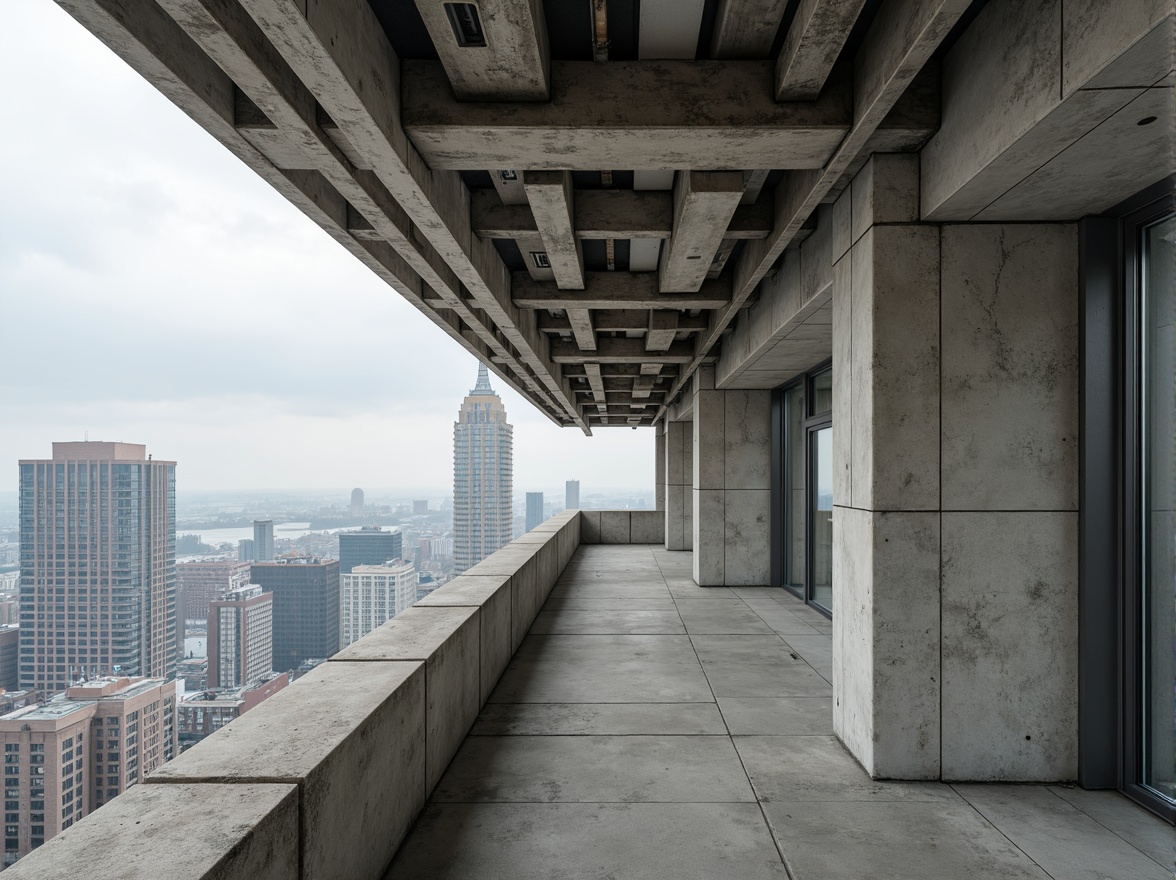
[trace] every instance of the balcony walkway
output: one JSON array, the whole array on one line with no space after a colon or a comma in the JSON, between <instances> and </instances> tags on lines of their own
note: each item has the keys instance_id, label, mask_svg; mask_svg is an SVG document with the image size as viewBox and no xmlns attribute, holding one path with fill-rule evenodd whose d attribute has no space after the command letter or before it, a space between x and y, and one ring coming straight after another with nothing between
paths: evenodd
<instances>
[{"instance_id":1,"label":"balcony walkway","mask_svg":"<svg viewBox=\"0 0 1176 880\"><path fill-rule=\"evenodd\" d=\"M710 878L822 880L826 878L1018 878L1172 880L1173 830L1117 794L1066 787L873 782L832 735L830 623L783 591L767 588L698 588L690 576L691 555L648 546L585 546L578 550L387 873L388 880L575 878Z\"/></svg>"}]
</instances>

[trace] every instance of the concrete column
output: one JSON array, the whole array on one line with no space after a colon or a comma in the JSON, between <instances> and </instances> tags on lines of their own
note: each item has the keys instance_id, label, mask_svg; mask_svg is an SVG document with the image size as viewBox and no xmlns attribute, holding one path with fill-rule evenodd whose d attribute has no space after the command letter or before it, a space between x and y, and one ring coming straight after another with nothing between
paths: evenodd
<instances>
[{"instance_id":1,"label":"concrete column","mask_svg":"<svg viewBox=\"0 0 1176 880\"><path fill-rule=\"evenodd\" d=\"M691 472L693 453L691 422L667 420L665 424L665 514L666 518L665 543L666 550L690 550L693 545L693 513L691 491Z\"/></svg>"},{"instance_id":2,"label":"concrete column","mask_svg":"<svg viewBox=\"0 0 1176 880\"><path fill-rule=\"evenodd\" d=\"M665 501L666 451L666 436L668 419L655 427L655 510L662 511L666 509Z\"/></svg>"},{"instance_id":3,"label":"concrete column","mask_svg":"<svg viewBox=\"0 0 1176 880\"><path fill-rule=\"evenodd\" d=\"M875 155L834 206L833 374L834 378L834 730L871 774L883 779L1071 780L1076 770L1076 537L1077 247L1074 226L931 225L918 223L919 164L916 156Z\"/></svg>"},{"instance_id":4,"label":"concrete column","mask_svg":"<svg viewBox=\"0 0 1176 880\"><path fill-rule=\"evenodd\" d=\"M693 470L692 491L694 550L694 581L703 586L766 585L770 574L770 484L771 392L766 390L717 390L714 386L714 366L703 366L695 375L693 414Z\"/></svg>"}]
</instances>

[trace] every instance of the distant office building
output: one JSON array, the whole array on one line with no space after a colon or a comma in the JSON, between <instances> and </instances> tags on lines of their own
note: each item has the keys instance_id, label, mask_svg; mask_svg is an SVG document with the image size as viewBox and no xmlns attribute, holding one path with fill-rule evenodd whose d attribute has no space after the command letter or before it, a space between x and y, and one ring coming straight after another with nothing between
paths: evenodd
<instances>
[{"instance_id":1,"label":"distant office building","mask_svg":"<svg viewBox=\"0 0 1176 880\"><path fill-rule=\"evenodd\" d=\"M464 400L454 427L454 572L460 574L510 542L512 535L513 457L513 427L506 421L507 415L503 403L490 386L487 368L480 364L476 386Z\"/></svg>"},{"instance_id":2,"label":"distant office building","mask_svg":"<svg viewBox=\"0 0 1176 880\"><path fill-rule=\"evenodd\" d=\"M378 526L366 526L361 529L339 533L339 545L340 549L339 568L340 574L351 572L356 565L378 565L403 556L403 536L399 529L386 530Z\"/></svg>"},{"instance_id":3,"label":"distant office building","mask_svg":"<svg viewBox=\"0 0 1176 880\"><path fill-rule=\"evenodd\" d=\"M276 673L272 672L245 687L215 690L206 688L192 689L177 706L177 725L180 752L186 750L287 686L292 680L289 672Z\"/></svg>"},{"instance_id":4,"label":"distant office building","mask_svg":"<svg viewBox=\"0 0 1176 880\"><path fill-rule=\"evenodd\" d=\"M430 547L429 556L431 560L437 560L449 558L453 556L454 543L451 535L439 538L429 538Z\"/></svg>"},{"instance_id":5,"label":"distant office building","mask_svg":"<svg viewBox=\"0 0 1176 880\"><path fill-rule=\"evenodd\" d=\"M414 603L417 589L417 576L413 564L402 563L386 565L358 565L349 573L341 575L341 610L342 630L341 647L345 647L373 630Z\"/></svg>"},{"instance_id":6,"label":"distant office building","mask_svg":"<svg viewBox=\"0 0 1176 880\"><path fill-rule=\"evenodd\" d=\"M178 591L183 601L180 611L180 620L207 620L211 601L249 583L250 566L231 559L199 561L176 563Z\"/></svg>"},{"instance_id":7,"label":"distant office building","mask_svg":"<svg viewBox=\"0 0 1176 880\"><path fill-rule=\"evenodd\" d=\"M533 529L543 522L545 518L544 511L544 494L541 492L528 492L526 495L526 515L524 531L529 531Z\"/></svg>"},{"instance_id":8,"label":"distant office building","mask_svg":"<svg viewBox=\"0 0 1176 880\"><path fill-rule=\"evenodd\" d=\"M247 538L238 541L238 552L237 557L239 562L251 562L255 561L255 545L253 539Z\"/></svg>"},{"instance_id":9,"label":"distant office building","mask_svg":"<svg viewBox=\"0 0 1176 880\"><path fill-rule=\"evenodd\" d=\"M362 488L354 488L351 493L350 511L353 516L358 516L364 514L365 502L365 496Z\"/></svg>"},{"instance_id":10,"label":"distant office building","mask_svg":"<svg viewBox=\"0 0 1176 880\"><path fill-rule=\"evenodd\" d=\"M413 500L413 515L427 515L429 511L427 500Z\"/></svg>"},{"instance_id":11,"label":"distant office building","mask_svg":"<svg viewBox=\"0 0 1176 880\"><path fill-rule=\"evenodd\" d=\"M231 591L210 603L207 633L208 667L208 686L214 688L242 687L271 672L273 665L273 595L262 591L262 587L251 584Z\"/></svg>"},{"instance_id":12,"label":"distant office building","mask_svg":"<svg viewBox=\"0 0 1176 880\"><path fill-rule=\"evenodd\" d=\"M274 528L272 519L255 520L253 524L254 534L254 562L268 562L274 560Z\"/></svg>"},{"instance_id":13,"label":"distant office building","mask_svg":"<svg viewBox=\"0 0 1176 880\"><path fill-rule=\"evenodd\" d=\"M17 625L0 626L0 688L4 691L15 691L19 689L19 641L20 631Z\"/></svg>"},{"instance_id":14,"label":"distant office building","mask_svg":"<svg viewBox=\"0 0 1176 880\"><path fill-rule=\"evenodd\" d=\"M27 706L0 717L0 735L5 757L5 811L4 864L9 865L144 778L178 753L176 724L176 682L157 679L110 677L77 684L43 705Z\"/></svg>"},{"instance_id":15,"label":"distant office building","mask_svg":"<svg viewBox=\"0 0 1176 880\"><path fill-rule=\"evenodd\" d=\"M278 671L294 670L307 658L325 659L338 652L340 631L339 619L340 597L339 561L312 557L296 557L265 563L255 563L251 569L251 582L273 594L273 668Z\"/></svg>"},{"instance_id":16,"label":"distant office building","mask_svg":"<svg viewBox=\"0 0 1176 880\"><path fill-rule=\"evenodd\" d=\"M83 675L113 674L164 678L174 671L176 659L175 462L153 461L143 445L99 442L53 443L53 459L20 461L19 517L21 552L20 688L48 695L64 690Z\"/></svg>"},{"instance_id":17,"label":"distant office building","mask_svg":"<svg viewBox=\"0 0 1176 880\"><path fill-rule=\"evenodd\" d=\"M565 509L579 509L580 505L580 480L567 480L565 486Z\"/></svg>"}]
</instances>

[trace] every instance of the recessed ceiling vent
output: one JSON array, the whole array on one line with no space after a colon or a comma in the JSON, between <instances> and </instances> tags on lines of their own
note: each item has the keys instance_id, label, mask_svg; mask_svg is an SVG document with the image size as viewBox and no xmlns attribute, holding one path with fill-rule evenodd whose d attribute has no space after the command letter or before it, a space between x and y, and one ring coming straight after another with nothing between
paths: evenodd
<instances>
[{"instance_id":1,"label":"recessed ceiling vent","mask_svg":"<svg viewBox=\"0 0 1176 880\"><path fill-rule=\"evenodd\" d=\"M485 47L487 44L477 5L472 3L445 3L444 7L459 46L464 48L471 47Z\"/></svg>"}]
</instances>

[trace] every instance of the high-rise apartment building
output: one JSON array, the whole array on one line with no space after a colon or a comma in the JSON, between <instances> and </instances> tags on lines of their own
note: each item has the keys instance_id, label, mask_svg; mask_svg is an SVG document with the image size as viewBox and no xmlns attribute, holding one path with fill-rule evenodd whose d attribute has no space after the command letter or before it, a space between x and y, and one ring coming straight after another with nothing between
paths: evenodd
<instances>
[{"instance_id":1,"label":"high-rise apartment building","mask_svg":"<svg viewBox=\"0 0 1176 880\"><path fill-rule=\"evenodd\" d=\"M261 587L251 584L231 591L211 602L207 622L208 688L224 688L245 686L272 671L273 661L273 595L263 591Z\"/></svg>"},{"instance_id":2,"label":"high-rise apartment building","mask_svg":"<svg viewBox=\"0 0 1176 880\"><path fill-rule=\"evenodd\" d=\"M136 783L177 754L176 685L173 680L109 677L77 684L42 705L29 706L0 717L0 735L5 761L4 791L5 801L4 865L9 865Z\"/></svg>"},{"instance_id":3,"label":"high-rise apartment building","mask_svg":"<svg viewBox=\"0 0 1176 880\"><path fill-rule=\"evenodd\" d=\"M528 492L526 495L526 506L525 531L530 531L543 522L545 518L544 513L544 494L541 492Z\"/></svg>"},{"instance_id":4,"label":"high-rise apartment building","mask_svg":"<svg viewBox=\"0 0 1176 880\"><path fill-rule=\"evenodd\" d=\"M254 533L253 544L254 555L253 560L259 562L274 561L274 528L272 519L255 520L253 524Z\"/></svg>"},{"instance_id":5,"label":"high-rise apartment building","mask_svg":"<svg viewBox=\"0 0 1176 880\"><path fill-rule=\"evenodd\" d=\"M580 505L580 480L567 480L565 486L565 509L579 509Z\"/></svg>"},{"instance_id":6,"label":"high-rise apartment building","mask_svg":"<svg viewBox=\"0 0 1176 880\"><path fill-rule=\"evenodd\" d=\"M254 540L250 538L238 540L238 547L237 558L239 562L253 562L255 555Z\"/></svg>"},{"instance_id":7,"label":"high-rise apartment building","mask_svg":"<svg viewBox=\"0 0 1176 880\"><path fill-rule=\"evenodd\" d=\"M183 599L179 609L180 620L207 620L211 601L249 583L250 568L249 564L229 559L203 561L181 562L176 565L178 592Z\"/></svg>"},{"instance_id":8,"label":"high-rise apartment building","mask_svg":"<svg viewBox=\"0 0 1176 880\"><path fill-rule=\"evenodd\" d=\"M20 631L18 625L0 625L0 691L16 691L19 687L19 639Z\"/></svg>"},{"instance_id":9,"label":"high-rise apartment building","mask_svg":"<svg viewBox=\"0 0 1176 880\"><path fill-rule=\"evenodd\" d=\"M386 530L378 526L366 526L360 529L338 533L340 545L339 567L340 575L351 572L356 565L381 565L391 560L403 558L403 536L399 529Z\"/></svg>"},{"instance_id":10,"label":"high-rise apartment building","mask_svg":"<svg viewBox=\"0 0 1176 880\"><path fill-rule=\"evenodd\" d=\"M513 428L506 420L507 415L502 401L490 386L487 368L480 364L476 386L463 401L454 430L454 572L460 574L512 540Z\"/></svg>"},{"instance_id":11,"label":"high-rise apartment building","mask_svg":"<svg viewBox=\"0 0 1176 880\"><path fill-rule=\"evenodd\" d=\"M345 647L373 630L415 602L418 579L413 563L400 562L386 565L358 565L351 572L341 575L341 647Z\"/></svg>"},{"instance_id":12,"label":"high-rise apartment building","mask_svg":"<svg viewBox=\"0 0 1176 880\"><path fill-rule=\"evenodd\" d=\"M338 651L340 631L339 621L340 599L339 561L312 557L293 557L271 562L254 564L251 569L251 582L273 594L273 668L278 671L294 670L306 659L326 659Z\"/></svg>"},{"instance_id":13,"label":"high-rise apartment building","mask_svg":"<svg viewBox=\"0 0 1176 880\"><path fill-rule=\"evenodd\" d=\"M175 552L175 462L151 460L144 445L100 442L53 443L53 459L20 461L19 517L21 552L21 687L47 695L63 691L82 676L106 675L165 677L175 669L177 628Z\"/></svg>"}]
</instances>

